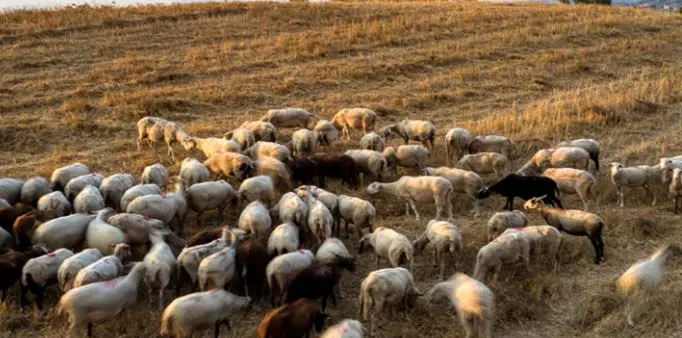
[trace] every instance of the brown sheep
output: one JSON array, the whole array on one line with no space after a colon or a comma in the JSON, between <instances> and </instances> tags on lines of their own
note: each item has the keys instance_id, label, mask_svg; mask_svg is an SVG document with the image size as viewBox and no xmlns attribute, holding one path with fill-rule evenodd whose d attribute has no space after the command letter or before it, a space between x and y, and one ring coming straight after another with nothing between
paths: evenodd
<instances>
[{"instance_id":1,"label":"brown sheep","mask_svg":"<svg viewBox=\"0 0 682 338\"><path fill-rule=\"evenodd\" d=\"M313 326L317 332L321 332L328 315L320 310L317 304L307 298L303 298L272 310L265 315L260 324L258 330L258 334L259 338L296 338L309 337Z\"/></svg>"}]
</instances>

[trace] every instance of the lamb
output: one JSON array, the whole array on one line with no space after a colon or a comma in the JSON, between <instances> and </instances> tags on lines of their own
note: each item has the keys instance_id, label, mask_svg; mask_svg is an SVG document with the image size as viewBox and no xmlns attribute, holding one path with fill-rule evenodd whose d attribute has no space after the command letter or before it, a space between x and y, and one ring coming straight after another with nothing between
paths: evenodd
<instances>
[{"instance_id":1,"label":"lamb","mask_svg":"<svg viewBox=\"0 0 682 338\"><path fill-rule=\"evenodd\" d=\"M533 198L527 201L524 205L524 209L528 210L535 209L539 211L547 223L561 231L576 236L584 236L588 237L595 250L595 265L603 261L604 249L602 234L605 223L603 219L595 214L579 210L568 210L546 207L542 201L544 196L541 197Z\"/></svg>"},{"instance_id":2,"label":"lamb","mask_svg":"<svg viewBox=\"0 0 682 338\"><path fill-rule=\"evenodd\" d=\"M189 151L196 149L200 150L204 154L207 159L216 154L223 152L239 152L243 149L240 144L234 141L214 137L204 138L185 136L182 142L184 148Z\"/></svg>"},{"instance_id":3,"label":"lamb","mask_svg":"<svg viewBox=\"0 0 682 338\"><path fill-rule=\"evenodd\" d=\"M658 290L663 278L663 267L667 258L672 254L670 246L665 245L654 252L650 257L640 260L634 264L620 276L616 283L617 288L620 293L627 297L626 313L628 326L634 327L634 317L636 317L648 299Z\"/></svg>"},{"instance_id":4,"label":"lamb","mask_svg":"<svg viewBox=\"0 0 682 338\"><path fill-rule=\"evenodd\" d=\"M495 239L479 249L476 259L475 271L473 277L481 282L485 283L489 271L494 269L494 283L498 280L499 274L503 265L508 265L520 262L524 263L527 271L530 271L529 265L530 257L530 240L526 237L522 236L517 233L509 233Z\"/></svg>"},{"instance_id":5,"label":"lamb","mask_svg":"<svg viewBox=\"0 0 682 338\"><path fill-rule=\"evenodd\" d=\"M255 161L255 174L269 176L272 180L274 187L278 189L281 192L289 191L292 187L290 174L287 166L282 162L274 158L268 157L262 157Z\"/></svg>"},{"instance_id":6,"label":"lamb","mask_svg":"<svg viewBox=\"0 0 682 338\"><path fill-rule=\"evenodd\" d=\"M620 208L624 208L624 198L623 187L641 187L645 189L647 193L652 196L652 200L651 205L654 206L657 201L657 197L655 193L652 189L661 182L661 167L658 165L652 166L644 165L633 167L624 167L623 164L616 162L609 163L610 169L611 182L616 186L618 197L618 204Z\"/></svg>"},{"instance_id":7,"label":"lamb","mask_svg":"<svg viewBox=\"0 0 682 338\"><path fill-rule=\"evenodd\" d=\"M306 203L294 192L288 192L283 195L275 206L270 209L270 213L273 217L277 217L283 224L289 222L301 227L307 227L308 207Z\"/></svg>"},{"instance_id":8,"label":"lamb","mask_svg":"<svg viewBox=\"0 0 682 338\"><path fill-rule=\"evenodd\" d=\"M555 193L558 193L558 186L551 178L540 176L523 176L516 174L509 174L502 179L491 186L483 189L478 194L478 198L483 199L489 197L493 193L497 193L508 198L504 209L511 211L513 208L513 200L517 196L525 200L540 196L545 196L549 202L563 208L561 201L557 198Z\"/></svg>"},{"instance_id":9,"label":"lamb","mask_svg":"<svg viewBox=\"0 0 682 338\"><path fill-rule=\"evenodd\" d=\"M275 189L273 181L270 176L261 175L249 178L243 181L238 190L238 199L243 202L249 203L255 201L259 201L268 205L273 205L275 198Z\"/></svg>"},{"instance_id":10,"label":"lamb","mask_svg":"<svg viewBox=\"0 0 682 338\"><path fill-rule=\"evenodd\" d=\"M266 239L270 232L272 223L268 210L262 202L257 199L246 206L242 211L239 217L238 223L240 228L248 233L252 233L256 237L260 239Z\"/></svg>"},{"instance_id":11,"label":"lamb","mask_svg":"<svg viewBox=\"0 0 682 338\"><path fill-rule=\"evenodd\" d=\"M239 153L229 152L222 152L213 155L203 162L203 163L208 169L219 177L222 176L227 177L231 176L236 178L241 181L245 179L254 167L252 160L248 157Z\"/></svg>"},{"instance_id":12,"label":"lamb","mask_svg":"<svg viewBox=\"0 0 682 338\"><path fill-rule=\"evenodd\" d=\"M276 138L277 128L273 124L269 122L255 121L247 121L242 124L239 128L244 128L248 130L253 133L256 142L259 141L276 142Z\"/></svg>"},{"instance_id":13,"label":"lamb","mask_svg":"<svg viewBox=\"0 0 682 338\"><path fill-rule=\"evenodd\" d=\"M320 338L362 338L363 336L364 328L360 321L352 319L345 319L330 327L321 334Z\"/></svg>"},{"instance_id":14,"label":"lamb","mask_svg":"<svg viewBox=\"0 0 682 338\"><path fill-rule=\"evenodd\" d=\"M65 195L69 200L73 202L75 198L85 187L89 186L93 186L99 189L104 178L102 175L95 173L89 173L91 174L82 175L72 179L65 187L64 191Z\"/></svg>"},{"instance_id":15,"label":"lamb","mask_svg":"<svg viewBox=\"0 0 682 338\"><path fill-rule=\"evenodd\" d=\"M73 208L76 213L81 213L86 214L96 212L104 208L105 206L104 200L99 189L97 187L89 185L84 188L76 197L73 201Z\"/></svg>"},{"instance_id":16,"label":"lamb","mask_svg":"<svg viewBox=\"0 0 682 338\"><path fill-rule=\"evenodd\" d=\"M329 146L339 137L337 128L328 120L319 120L315 126L313 130L318 134L318 139L321 145L325 145Z\"/></svg>"},{"instance_id":17,"label":"lamb","mask_svg":"<svg viewBox=\"0 0 682 338\"><path fill-rule=\"evenodd\" d=\"M58 168L54 170L51 176L50 182L51 186L50 187L52 191L62 191L69 181L74 178L83 175L91 173L89 169L86 165L79 162L77 162L70 165L63 167Z\"/></svg>"},{"instance_id":18,"label":"lamb","mask_svg":"<svg viewBox=\"0 0 682 338\"><path fill-rule=\"evenodd\" d=\"M373 150L361 149L363 150L347 150L344 154L350 157L355 161L358 171L362 174L360 183L364 185L364 177L367 173L371 175L378 181L382 181L382 175L388 168L388 164L386 159L383 154L377 151Z\"/></svg>"},{"instance_id":19,"label":"lamb","mask_svg":"<svg viewBox=\"0 0 682 338\"><path fill-rule=\"evenodd\" d=\"M161 163L157 163L149 166L146 166L142 174L141 179L141 184L156 184L162 191L166 190L167 185L169 181L168 171Z\"/></svg>"},{"instance_id":20,"label":"lamb","mask_svg":"<svg viewBox=\"0 0 682 338\"><path fill-rule=\"evenodd\" d=\"M457 273L448 280L437 284L427 292L427 298L430 303L436 303L448 299L455 308L461 323L466 333L466 337L483 337L492 338L495 313L495 300L493 292L481 282L462 273Z\"/></svg>"},{"instance_id":21,"label":"lamb","mask_svg":"<svg viewBox=\"0 0 682 338\"><path fill-rule=\"evenodd\" d=\"M451 223L442 221L432 220L427 224L426 230L413 242L414 252L417 254L424 250L427 244L431 243L433 250L433 257L434 265L438 265L440 269L439 275L440 279L444 279L444 274L445 262L442 256L445 252L449 252L453 261L456 259L456 253L462 254L463 248L463 241L460 228Z\"/></svg>"},{"instance_id":22,"label":"lamb","mask_svg":"<svg viewBox=\"0 0 682 338\"><path fill-rule=\"evenodd\" d=\"M184 219L187 212L186 191L181 181L176 184L176 191L170 194L156 195L144 195L136 198L127 206L126 213L133 213L158 219L164 222L168 226L172 220L175 220L178 230L178 234L181 235L184 227Z\"/></svg>"},{"instance_id":23,"label":"lamb","mask_svg":"<svg viewBox=\"0 0 682 338\"><path fill-rule=\"evenodd\" d=\"M102 253L97 249L93 248L89 248L77 253L63 261L59 268L57 273L60 290L64 293L72 289L75 278L79 271L89 265L97 261L103 257Z\"/></svg>"},{"instance_id":24,"label":"lamb","mask_svg":"<svg viewBox=\"0 0 682 338\"><path fill-rule=\"evenodd\" d=\"M393 137L401 137L406 145L407 145L410 140L414 140L422 142L423 146L428 148L433 149L436 132L436 128L431 121L415 120L405 119L395 124L392 124L380 129L379 133L388 140Z\"/></svg>"},{"instance_id":25,"label":"lamb","mask_svg":"<svg viewBox=\"0 0 682 338\"><path fill-rule=\"evenodd\" d=\"M152 287L159 288L159 295L158 306L159 310L163 308L164 291L170 282L171 276L174 272L176 268L176 259L168 244L164 241L162 233L156 232L150 232L149 240L152 244L148 252L145 256L143 261L146 267L144 280L148 287L148 298L150 306L152 302Z\"/></svg>"},{"instance_id":26,"label":"lamb","mask_svg":"<svg viewBox=\"0 0 682 338\"><path fill-rule=\"evenodd\" d=\"M176 264L179 270L178 277L178 281L176 284L176 293L178 293L183 282L184 277L188 277L190 278L192 292L198 287L198 268L202 260L206 257L220 250L225 247L232 236L232 234L229 227L224 227L221 232L221 238L214 240L211 242L203 244L185 247L177 257Z\"/></svg>"},{"instance_id":27,"label":"lamb","mask_svg":"<svg viewBox=\"0 0 682 338\"><path fill-rule=\"evenodd\" d=\"M137 262L132 268L128 275L110 280L91 284L77 288L72 289L63 295L60 300L57 309L57 314L68 313L70 323L69 332L69 336L73 336L80 327L87 324L88 336L92 336L92 328L93 322L103 321L114 317L123 311L129 314L130 310L137 300L139 284L145 273L145 264L141 262Z\"/></svg>"},{"instance_id":28,"label":"lamb","mask_svg":"<svg viewBox=\"0 0 682 338\"><path fill-rule=\"evenodd\" d=\"M292 159L291 152L286 146L276 143L272 142L258 141L251 147L243 150L241 154L247 155L254 159L258 159L262 157L272 157L280 161L285 162Z\"/></svg>"},{"instance_id":29,"label":"lamb","mask_svg":"<svg viewBox=\"0 0 682 338\"><path fill-rule=\"evenodd\" d=\"M392 267L398 267L407 263L410 271L412 271L414 251L413 245L406 236L399 233L391 229L383 227L377 227L373 232L363 236L359 243L359 253L363 253L365 246L369 245L374 249L376 270L378 269L380 258L384 258L388 259Z\"/></svg>"},{"instance_id":30,"label":"lamb","mask_svg":"<svg viewBox=\"0 0 682 338\"><path fill-rule=\"evenodd\" d=\"M121 211L125 211L130 203L135 199L140 196L153 195L161 195L162 193L161 189L155 184L141 184L132 187L125 191L125 192L121 198L120 205Z\"/></svg>"},{"instance_id":31,"label":"lamb","mask_svg":"<svg viewBox=\"0 0 682 338\"><path fill-rule=\"evenodd\" d=\"M131 249L129 245L125 244L117 244L114 248L113 254L105 256L90 264L78 271L78 272L73 280L73 288L77 288L85 285L108 280L121 276L123 273L123 262L127 260L131 255Z\"/></svg>"},{"instance_id":32,"label":"lamb","mask_svg":"<svg viewBox=\"0 0 682 338\"><path fill-rule=\"evenodd\" d=\"M556 148L542 149L535 153L531 159L518 170L521 172L534 170L541 171L550 167L557 168L571 168L589 170L589 154L584 149L577 147L560 147Z\"/></svg>"},{"instance_id":33,"label":"lamb","mask_svg":"<svg viewBox=\"0 0 682 338\"><path fill-rule=\"evenodd\" d=\"M208 256L202 260L197 271L199 279L199 286L201 291L207 291L216 288L223 289L228 289L236 273L236 247L239 241L234 235L230 246L223 248L219 251Z\"/></svg>"},{"instance_id":34,"label":"lamb","mask_svg":"<svg viewBox=\"0 0 682 338\"><path fill-rule=\"evenodd\" d=\"M464 193L471 201L473 205L471 212L475 217L479 217L479 201L477 197L478 192L484 187L483 181L479 175L472 171L465 170L456 168L442 167L435 168L431 167L426 167L424 170L426 176L439 176L447 179L451 184L453 188L453 193Z\"/></svg>"},{"instance_id":35,"label":"lamb","mask_svg":"<svg viewBox=\"0 0 682 338\"><path fill-rule=\"evenodd\" d=\"M507 159L511 159L515 156L516 148L516 144L511 140L503 136L495 135L486 135L484 136L477 136L469 141L467 148L470 154L475 154L485 152L493 152L503 154Z\"/></svg>"},{"instance_id":36,"label":"lamb","mask_svg":"<svg viewBox=\"0 0 682 338\"><path fill-rule=\"evenodd\" d=\"M311 119L318 120L320 119L303 108L284 108L280 109L269 109L259 120L262 122L269 122L278 128L294 128L298 127L303 128L308 128Z\"/></svg>"},{"instance_id":37,"label":"lamb","mask_svg":"<svg viewBox=\"0 0 682 338\"><path fill-rule=\"evenodd\" d=\"M121 204L121 200L126 191L133 187L135 183L133 175L127 174L114 174L103 179L100 187L104 201L106 206L110 207L117 211L122 211Z\"/></svg>"},{"instance_id":38,"label":"lamb","mask_svg":"<svg viewBox=\"0 0 682 338\"><path fill-rule=\"evenodd\" d=\"M85 236L85 246L91 248L97 248L103 255L108 255L112 253L114 248L117 244L126 243L127 239L125 234L123 231L112 225L107 223L108 218L115 213L112 208L104 208L98 212L97 217L88 224Z\"/></svg>"},{"instance_id":39,"label":"lamb","mask_svg":"<svg viewBox=\"0 0 682 338\"><path fill-rule=\"evenodd\" d=\"M68 248L73 249L84 241L87 228L90 222L97 217L96 215L74 214L53 219L47 222L41 224L37 227L32 236L32 243L45 245L49 250L56 250L60 248Z\"/></svg>"},{"instance_id":40,"label":"lamb","mask_svg":"<svg viewBox=\"0 0 682 338\"><path fill-rule=\"evenodd\" d=\"M230 328L228 320L229 315L236 311L247 309L251 302L251 298L238 296L221 289L215 289L205 292L198 292L177 298L170 303L163 312L160 332L161 336L179 338L192 336L197 331L207 328L214 328L214 336L219 337L220 326L224 323Z\"/></svg>"},{"instance_id":41,"label":"lamb","mask_svg":"<svg viewBox=\"0 0 682 338\"><path fill-rule=\"evenodd\" d=\"M440 177L420 176L422 177L406 176L402 176L399 180L389 183L372 182L367 188L368 195L374 195L382 191L394 195L400 199L405 200L406 214L409 218L409 206L414 211L416 219L419 221L420 217L414 202L435 202L436 206L436 219L441 219L443 208L447 209L449 219L453 219L451 198L453 189L451 184L447 179Z\"/></svg>"},{"instance_id":42,"label":"lamb","mask_svg":"<svg viewBox=\"0 0 682 338\"><path fill-rule=\"evenodd\" d=\"M50 184L44 177L37 176L25 181L21 188L20 197L20 201L27 204L31 205L35 207L41 197L52 192L50 188Z\"/></svg>"},{"instance_id":43,"label":"lamb","mask_svg":"<svg viewBox=\"0 0 682 338\"><path fill-rule=\"evenodd\" d=\"M10 204L14 204L19 201L20 201L22 188L24 184L23 180L12 178L2 178L0 181L0 198L4 199Z\"/></svg>"},{"instance_id":44,"label":"lamb","mask_svg":"<svg viewBox=\"0 0 682 338\"><path fill-rule=\"evenodd\" d=\"M584 149L589 155L590 159L594 162L597 173L600 167L599 163L600 149L600 144L596 140L592 139L582 138L584 139L578 139L560 142L556 147L578 147Z\"/></svg>"},{"instance_id":45,"label":"lamb","mask_svg":"<svg viewBox=\"0 0 682 338\"><path fill-rule=\"evenodd\" d=\"M253 132L246 128L240 127L235 129L224 134L223 139L230 140L240 145L240 149L245 149L250 147L256 142L256 138Z\"/></svg>"},{"instance_id":46,"label":"lamb","mask_svg":"<svg viewBox=\"0 0 682 338\"><path fill-rule=\"evenodd\" d=\"M161 118L148 116L142 118L137 122L138 136L136 143L138 152L140 152L142 143L145 139L148 140L150 147L155 143L165 141L168 148L168 154L174 162L176 159L172 147L173 143L181 143L184 138L188 136L186 132L175 122L165 120Z\"/></svg>"},{"instance_id":47,"label":"lamb","mask_svg":"<svg viewBox=\"0 0 682 338\"><path fill-rule=\"evenodd\" d=\"M528 222L527 216L520 210L515 210L511 211L497 212L491 216L487 223L487 241L491 241L498 237L506 230L510 228L521 228L527 226Z\"/></svg>"},{"instance_id":48,"label":"lamb","mask_svg":"<svg viewBox=\"0 0 682 338\"><path fill-rule=\"evenodd\" d=\"M293 152L294 156L298 155L311 154L315 152L317 146L318 140L318 134L312 131L305 128L303 128L296 131L292 134Z\"/></svg>"},{"instance_id":49,"label":"lamb","mask_svg":"<svg viewBox=\"0 0 682 338\"><path fill-rule=\"evenodd\" d=\"M352 258L338 256L335 261L327 263L322 263L316 262L296 272L288 281L286 287L286 302L290 303L302 298L306 298L312 300L322 298L322 311L326 310L327 298L331 297L332 302L336 307L336 298L333 291L337 288L342 275L342 270L344 269L350 272L355 272L355 260Z\"/></svg>"},{"instance_id":50,"label":"lamb","mask_svg":"<svg viewBox=\"0 0 682 338\"><path fill-rule=\"evenodd\" d=\"M568 194L577 194L583 203L584 207L584 211L588 211L589 201L590 198L596 198L597 179L587 171L571 168L548 168L543 173L543 175L554 180L557 184L559 191Z\"/></svg>"},{"instance_id":51,"label":"lamb","mask_svg":"<svg viewBox=\"0 0 682 338\"><path fill-rule=\"evenodd\" d=\"M308 250L302 249L300 250L280 255L271 260L266 267L267 282L271 293L271 302L273 306L281 301L286 286L286 282L294 272L309 266L313 263L314 257L313 253Z\"/></svg>"},{"instance_id":52,"label":"lamb","mask_svg":"<svg viewBox=\"0 0 682 338\"><path fill-rule=\"evenodd\" d=\"M422 169L426 167L430 153L428 149L420 145L401 145L396 150L392 147L388 147L384 149L383 154L386 159L389 169L395 173L398 165L407 168L413 168Z\"/></svg>"},{"instance_id":53,"label":"lamb","mask_svg":"<svg viewBox=\"0 0 682 338\"><path fill-rule=\"evenodd\" d=\"M190 158L188 157L183 160L181 164L180 172L179 176L185 187L190 188L192 185L200 183L209 181L211 177L211 174L207 167L202 163L194 158Z\"/></svg>"},{"instance_id":54,"label":"lamb","mask_svg":"<svg viewBox=\"0 0 682 338\"><path fill-rule=\"evenodd\" d=\"M267 247L269 257L272 257L280 255L298 250L300 242L299 233L299 229L294 223L284 223L277 226L273 231L269 237Z\"/></svg>"},{"instance_id":55,"label":"lamb","mask_svg":"<svg viewBox=\"0 0 682 338\"><path fill-rule=\"evenodd\" d=\"M370 109L364 108L345 108L338 111L332 118L331 123L338 129L342 130L342 135L349 139L350 139L350 129L362 130L365 135L369 131L373 131L375 127L376 117L376 113Z\"/></svg>"},{"instance_id":56,"label":"lamb","mask_svg":"<svg viewBox=\"0 0 682 338\"><path fill-rule=\"evenodd\" d=\"M510 167L511 163L506 156L495 152L480 152L475 154L468 154L463 156L456 164L456 168L472 171L478 174L488 174L492 173L497 177L503 177L506 173L510 171Z\"/></svg>"},{"instance_id":57,"label":"lamb","mask_svg":"<svg viewBox=\"0 0 682 338\"><path fill-rule=\"evenodd\" d=\"M10 251L0 255L0 277L0 291L2 291L2 295L0 298L0 302L5 302L7 295L7 290L11 287L18 281L21 279L22 269L26 262L31 259L41 256L48 253L48 250L43 246L37 245L39 246L34 246L27 250L22 252L10 250Z\"/></svg>"},{"instance_id":58,"label":"lamb","mask_svg":"<svg viewBox=\"0 0 682 338\"><path fill-rule=\"evenodd\" d=\"M23 267L21 275L21 286L20 307L23 309L28 302L25 291L30 290L35 296L35 300L39 311L43 311L43 298L45 288L58 282L58 269L65 259L73 256L73 252L67 249L62 248L35 258L29 259Z\"/></svg>"},{"instance_id":59,"label":"lamb","mask_svg":"<svg viewBox=\"0 0 682 338\"><path fill-rule=\"evenodd\" d=\"M208 182L198 183L190 186L186 193L188 207L192 210L198 213L197 218L197 225L201 227L203 213L208 210L217 209L221 220L224 216L224 211L228 204L235 204L237 197L235 192L229 183L224 180L213 182Z\"/></svg>"},{"instance_id":60,"label":"lamb","mask_svg":"<svg viewBox=\"0 0 682 338\"><path fill-rule=\"evenodd\" d=\"M558 273L558 252L563 239L561 233L557 228L547 225L543 225L539 226L528 226L520 228L507 228L502 234L502 236L509 233L516 233L527 238L530 242L531 246L530 255L537 257L543 254L550 258L554 266L554 273Z\"/></svg>"},{"instance_id":61,"label":"lamb","mask_svg":"<svg viewBox=\"0 0 682 338\"><path fill-rule=\"evenodd\" d=\"M317 163L318 172L320 179L319 186L324 189L324 177L336 178L340 178L344 184L353 189L357 189L358 183L358 169L355 161L350 156L344 155L337 155L318 153L313 156L310 159Z\"/></svg>"},{"instance_id":62,"label":"lamb","mask_svg":"<svg viewBox=\"0 0 682 338\"><path fill-rule=\"evenodd\" d=\"M262 290L266 280L266 269L270 259L266 248L253 236L242 237L237 246L236 251L236 270L241 273L238 274L242 281L245 287L245 295L252 297L255 301L260 301Z\"/></svg>"},{"instance_id":63,"label":"lamb","mask_svg":"<svg viewBox=\"0 0 682 338\"><path fill-rule=\"evenodd\" d=\"M361 229L367 228L371 234L372 228L376 219L376 210L371 202L358 198L345 195L339 195L338 200L338 224L337 229L333 232L339 235L342 221L346 223L346 234L348 237L348 224L352 224L355 226L358 237L362 237Z\"/></svg>"},{"instance_id":64,"label":"lamb","mask_svg":"<svg viewBox=\"0 0 682 338\"><path fill-rule=\"evenodd\" d=\"M385 306L402 309L406 321L409 320L407 309L415 307L417 298L423 294L416 287L412 274L406 269L399 267L397 268L388 268L374 271L369 273L367 277L362 281L359 299L359 312L366 322L371 311L370 335L374 336L375 332L375 322L377 314L381 312Z\"/></svg>"},{"instance_id":65,"label":"lamb","mask_svg":"<svg viewBox=\"0 0 682 338\"><path fill-rule=\"evenodd\" d=\"M385 141L378 133L374 132L370 132L362 136L360 140L360 149L375 150L373 151L381 152L385 149L386 145Z\"/></svg>"},{"instance_id":66,"label":"lamb","mask_svg":"<svg viewBox=\"0 0 682 338\"><path fill-rule=\"evenodd\" d=\"M680 198L682 197L682 169L678 168L674 169L669 189L669 193L673 197L674 207L674 211L676 215L678 212Z\"/></svg>"},{"instance_id":67,"label":"lamb","mask_svg":"<svg viewBox=\"0 0 682 338\"><path fill-rule=\"evenodd\" d=\"M468 131L462 128L453 128L447 131L445 138L446 148L446 160L448 166L452 165L453 158L457 162L468 150L468 146L470 141L470 137Z\"/></svg>"},{"instance_id":68,"label":"lamb","mask_svg":"<svg viewBox=\"0 0 682 338\"><path fill-rule=\"evenodd\" d=\"M313 301L306 299L301 299L293 303L287 304L272 310L266 314L260 323L258 329L258 338L265 338L309 337L311 332L314 327L317 332L321 332L328 315L321 311Z\"/></svg>"}]
</instances>

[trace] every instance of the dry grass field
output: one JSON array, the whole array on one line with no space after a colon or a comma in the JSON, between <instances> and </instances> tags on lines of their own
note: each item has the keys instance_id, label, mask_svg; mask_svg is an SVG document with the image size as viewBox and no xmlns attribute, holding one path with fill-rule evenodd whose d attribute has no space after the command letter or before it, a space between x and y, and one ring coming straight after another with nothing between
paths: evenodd
<instances>
[{"instance_id":1,"label":"dry grass field","mask_svg":"<svg viewBox=\"0 0 682 338\"><path fill-rule=\"evenodd\" d=\"M0 14L0 176L27 178L34 175L48 176L56 168L79 160L104 175L124 171L138 176L146 165L161 161L176 175L180 164L170 162L163 147L135 149L136 121L149 114L180 122L191 135L216 136L275 107L300 106L328 119L342 107L367 106L378 111L380 126L406 117L430 119L440 128L431 166L445 165L443 134L454 125L466 128L474 135L495 134L510 136L523 150L513 166L517 167L536 150L568 138L590 137L601 141L603 162L620 161L627 165L652 164L665 155L682 154L682 15L625 8L582 6L498 5L464 2L381 2L309 4L203 4L159 7L101 8L80 7L53 11L23 11ZM627 329L622 299L615 293L614 280L630 265L664 243L680 244L682 228L664 188L658 189L660 204L652 208L641 191L627 197L625 209L615 208L615 191L604 168L599 177L599 205L591 208L607 221L605 263L593 265L593 250L586 238L567 237L560 261L562 271L552 277L549 267L535 262L532 274L520 272L508 282L491 285L497 299L496 337L682 337L682 260L674 257L668 262L664 285L634 329ZM408 322L384 318L378 325L378 337L465 337L452 308L429 308L421 301ZM15 287L0 320L0 337L57 337L66 333L65 316L18 311ZM500 197L486 199L481 219L470 218L467 206L456 203L456 223L463 229L465 249L455 268L471 275L477 250L485 243L485 221L504 204ZM144 291L130 324L118 319L94 326L97 337L158 337L160 312L147 307ZM419 205L424 221L405 218L403 205L386 196L377 199L378 225L396 228L415 239L435 212L433 205ZM329 310L334 320L356 316L359 283L373 267L370 254L359 255L359 270L341 280L348 297ZM263 309L235 315L224 337L254 337ZM428 253L417 257L415 277L422 291L436 283L437 273ZM364 190L350 191L333 183L329 190L369 198ZM356 147L358 133L353 141L335 143L333 151ZM563 197L567 207L583 208L577 197ZM53 287L47 300L50 307L59 300ZM537 214L530 213L531 223L543 222ZM354 237L347 242L353 252L358 248ZM230 223L235 224L238 211L230 211ZM176 146L180 158L191 155ZM292 131L284 131L279 139L285 141Z\"/></svg>"}]
</instances>

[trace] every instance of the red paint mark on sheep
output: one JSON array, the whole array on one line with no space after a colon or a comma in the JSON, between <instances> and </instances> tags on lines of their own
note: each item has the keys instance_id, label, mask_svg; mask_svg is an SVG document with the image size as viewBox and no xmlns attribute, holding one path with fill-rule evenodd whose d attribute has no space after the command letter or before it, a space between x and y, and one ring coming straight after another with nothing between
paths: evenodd
<instances>
[{"instance_id":1,"label":"red paint mark on sheep","mask_svg":"<svg viewBox=\"0 0 682 338\"><path fill-rule=\"evenodd\" d=\"M56 255L56 253L52 252L50 253L48 253L47 256L50 257L55 257Z\"/></svg>"},{"instance_id":2,"label":"red paint mark on sheep","mask_svg":"<svg viewBox=\"0 0 682 338\"><path fill-rule=\"evenodd\" d=\"M147 221L151 219L149 216L145 216L143 217L145 221L146 219Z\"/></svg>"},{"instance_id":3,"label":"red paint mark on sheep","mask_svg":"<svg viewBox=\"0 0 682 338\"><path fill-rule=\"evenodd\" d=\"M163 199L167 199L167 194L165 191L163 194L162 192L162 197Z\"/></svg>"},{"instance_id":4,"label":"red paint mark on sheep","mask_svg":"<svg viewBox=\"0 0 682 338\"><path fill-rule=\"evenodd\" d=\"M113 288L117 283L115 279L110 280L105 282L105 286L110 287L108 288Z\"/></svg>"}]
</instances>

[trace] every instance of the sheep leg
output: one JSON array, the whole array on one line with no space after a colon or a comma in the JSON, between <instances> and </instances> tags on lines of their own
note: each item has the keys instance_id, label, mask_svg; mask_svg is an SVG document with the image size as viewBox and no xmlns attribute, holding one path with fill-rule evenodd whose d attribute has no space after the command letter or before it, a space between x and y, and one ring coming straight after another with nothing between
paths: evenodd
<instances>
[{"instance_id":1,"label":"sheep leg","mask_svg":"<svg viewBox=\"0 0 682 338\"><path fill-rule=\"evenodd\" d=\"M26 295L27 293L27 288L21 282L19 283L20 287L20 309L23 310L24 306L26 306L28 304L28 300Z\"/></svg>"},{"instance_id":2,"label":"sheep leg","mask_svg":"<svg viewBox=\"0 0 682 338\"><path fill-rule=\"evenodd\" d=\"M379 263L380 259L379 255L375 253L375 263L376 269L379 269Z\"/></svg>"},{"instance_id":3,"label":"sheep leg","mask_svg":"<svg viewBox=\"0 0 682 338\"><path fill-rule=\"evenodd\" d=\"M93 336L92 331L93 325L90 321L87 325L87 335L88 337L92 337Z\"/></svg>"},{"instance_id":4,"label":"sheep leg","mask_svg":"<svg viewBox=\"0 0 682 338\"><path fill-rule=\"evenodd\" d=\"M622 208L624 207L622 186L618 186L617 190L618 196L618 204L620 208Z\"/></svg>"},{"instance_id":5,"label":"sheep leg","mask_svg":"<svg viewBox=\"0 0 682 338\"><path fill-rule=\"evenodd\" d=\"M594 237L590 236L588 236L589 239L595 251L595 264L599 264L600 262L600 250L598 242Z\"/></svg>"},{"instance_id":6,"label":"sheep leg","mask_svg":"<svg viewBox=\"0 0 682 338\"><path fill-rule=\"evenodd\" d=\"M164 292L165 286L163 286L159 289L159 293L158 308L159 310L163 310L164 298Z\"/></svg>"},{"instance_id":7,"label":"sheep leg","mask_svg":"<svg viewBox=\"0 0 682 338\"><path fill-rule=\"evenodd\" d=\"M0 302L5 302L7 293L6 289L4 289L0 290L0 291L2 294L1 299L0 297Z\"/></svg>"},{"instance_id":8,"label":"sheep leg","mask_svg":"<svg viewBox=\"0 0 682 338\"><path fill-rule=\"evenodd\" d=\"M434 245L433 248L433 265L434 267L438 265L438 251L436 247L436 245Z\"/></svg>"},{"instance_id":9,"label":"sheep leg","mask_svg":"<svg viewBox=\"0 0 682 338\"><path fill-rule=\"evenodd\" d=\"M36 303L39 311L42 312L43 310L44 288L40 287L35 290L34 291L36 298Z\"/></svg>"},{"instance_id":10,"label":"sheep leg","mask_svg":"<svg viewBox=\"0 0 682 338\"><path fill-rule=\"evenodd\" d=\"M152 289L151 282L149 281L147 281L148 297L148 304L151 308L152 302L152 295L153 291Z\"/></svg>"},{"instance_id":11,"label":"sheep leg","mask_svg":"<svg viewBox=\"0 0 682 338\"><path fill-rule=\"evenodd\" d=\"M653 197L652 199L651 206L655 206L657 203L657 197L653 190L649 188L649 187L645 185L644 187L648 194L652 196Z\"/></svg>"},{"instance_id":12,"label":"sheep leg","mask_svg":"<svg viewBox=\"0 0 682 338\"><path fill-rule=\"evenodd\" d=\"M220 331L220 327L222 322L221 320L217 320L214 327L214 338L218 338L219 336Z\"/></svg>"},{"instance_id":13,"label":"sheep leg","mask_svg":"<svg viewBox=\"0 0 682 338\"><path fill-rule=\"evenodd\" d=\"M198 211L197 218L197 225L198 227L202 227L203 223L202 221L203 211Z\"/></svg>"},{"instance_id":14,"label":"sheep leg","mask_svg":"<svg viewBox=\"0 0 682 338\"><path fill-rule=\"evenodd\" d=\"M409 204L414 212L416 217L416 220L420 220L420 217L413 200L408 200ZM441 208L437 207L437 218L441 217L440 216L440 209Z\"/></svg>"}]
</instances>

